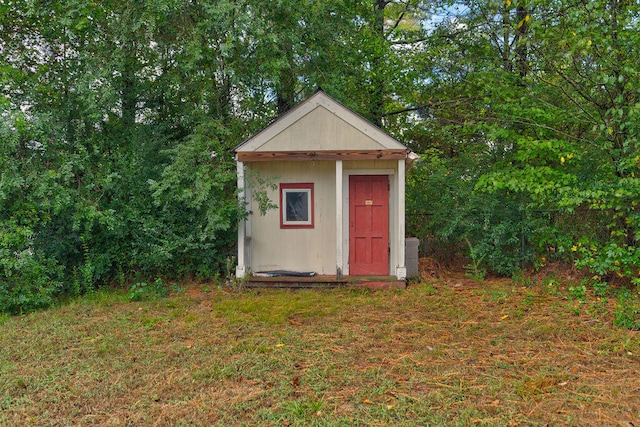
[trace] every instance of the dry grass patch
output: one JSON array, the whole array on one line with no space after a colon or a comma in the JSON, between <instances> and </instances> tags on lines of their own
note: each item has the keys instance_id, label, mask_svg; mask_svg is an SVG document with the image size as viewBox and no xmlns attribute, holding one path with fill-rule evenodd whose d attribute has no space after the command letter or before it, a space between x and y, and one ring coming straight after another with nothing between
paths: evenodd
<instances>
[{"instance_id":1,"label":"dry grass patch","mask_svg":"<svg viewBox=\"0 0 640 427\"><path fill-rule=\"evenodd\" d=\"M461 276L451 275L401 290L376 292L364 290L268 290L234 293L194 286L167 298L146 302L128 302L122 293L100 293L57 309L6 319L0 325L0 425L10 425L362 425L637 425L640 418L640 340L638 333L612 327L613 302L590 298L586 303L565 298L560 287L514 285L511 281L488 281L480 286Z\"/></svg>"}]
</instances>

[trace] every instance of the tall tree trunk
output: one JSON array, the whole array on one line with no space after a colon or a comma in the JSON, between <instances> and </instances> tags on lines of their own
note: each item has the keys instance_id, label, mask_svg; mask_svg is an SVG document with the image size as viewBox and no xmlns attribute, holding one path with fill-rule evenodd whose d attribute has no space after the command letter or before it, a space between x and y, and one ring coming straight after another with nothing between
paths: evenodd
<instances>
[{"instance_id":1,"label":"tall tree trunk","mask_svg":"<svg viewBox=\"0 0 640 427\"><path fill-rule=\"evenodd\" d=\"M136 85L136 46L135 41L130 41L125 48L125 56L122 70L121 83L121 89L122 123L125 128L129 128L135 124L137 100Z\"/></svg>"},{"instance_id":2,"label":"tall tree trunk","mask_svg":"<svg viewBox=\"0 0 640 427\"><path fill-rule=\"evenodd\" d=\"M526 38L528 31L528 17L529 17L527 9L521 5L517 5L516 14L518 25L515 36L514 45L515 43L515 54L516 66L520 76L522 78L526 77L528 69L528 60L527 56L528 54L526 42Z\"/></svg>"},{"instance_id":3,"label":"tall tree trunk","mask_svg":"<svg viewBox=\"0 0 640 427\"><path fill-rule=\"evenodd\" d=\"M502 57L503 67L505 71L509 72L513 72L513 65L511 55L511 20L509 7L506 3L502 8L502 13L501 11L502 19Z\"/></svg>"},{"instance_id":4,"label":"tall tree trunk","mask_svg":"<svg viewBox=\"0 0 640 427\"><path fill-rule=\"evenodd\" d=\"M286 40L283 44L282 48L287 62L286 66L280 69L278 77L277 98L277 110L279 115L293 108L295 101L295 88L296 78L294 70L293 57L293 49L290 41Z\"/></svg>"},{"instance_id":5,"label":"tall tree trunk","mask_svg":"<svg viewBox=\"0 0 640 427\"><path fill-rule=\"evenodd\" d=\"M385 86L384 79L384 54L385 50L380 47L385 44L384 23L384 10L388 3L388 0L376 0L373 21L372 25L374 30L374 33L380 45L377 48L372 54L371 63L371 85L370 89L371 103L370 115L373 122L378 126L382 126L382 119L384 112Z\"/></svg>"}]
</instances>

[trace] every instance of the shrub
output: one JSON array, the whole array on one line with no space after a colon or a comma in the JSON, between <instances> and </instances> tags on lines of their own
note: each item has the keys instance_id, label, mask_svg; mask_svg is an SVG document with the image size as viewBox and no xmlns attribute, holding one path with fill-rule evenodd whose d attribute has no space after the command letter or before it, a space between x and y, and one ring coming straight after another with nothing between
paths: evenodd
<instances>
[{"instance_id":1,"label":"shrub","mask_svg":"<svg viewBox=\"0 0 640 427\"><path fill-rule=\"evenodd\" d=\"M28 251L12 255L12 259L4 257L0 260L3 270L0 280L0 311L8 312L14 314L19 314L37 309L46 308L52 305L55 301L55 297L62 288L61 282L57 280L61 269L51 260L41 259ZM9 268L9 263L18 268Z\"/></svg>"},{"instance_id":2,"label":"shrub","mask_svg":"<svg viewBox=\"0 0 640 427\"><path fill-rule=\"evenodd\" d=\"M634 298L630 290L624 288L619 295L614 313L614 326L625 329L634 330L640 330L640 309L637 304L637 299Z\"/></svg>"}]
</instances>

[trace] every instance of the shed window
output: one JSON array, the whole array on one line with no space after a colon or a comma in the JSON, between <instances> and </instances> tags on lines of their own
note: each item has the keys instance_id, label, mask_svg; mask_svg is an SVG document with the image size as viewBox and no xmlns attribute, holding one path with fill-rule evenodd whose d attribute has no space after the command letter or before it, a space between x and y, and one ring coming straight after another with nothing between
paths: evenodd
<instances>
[{"instance_id":1,"label":"shed window","mask_svg":"<svg viewBox=\"0 0 640 427\"><path fill-rule=\"evenodd\" d=\"M282 183L280 186L280 208L281 228L314 228L314 213L313 208L314 204L313 183Z\"/></svg>"}]
</instances>

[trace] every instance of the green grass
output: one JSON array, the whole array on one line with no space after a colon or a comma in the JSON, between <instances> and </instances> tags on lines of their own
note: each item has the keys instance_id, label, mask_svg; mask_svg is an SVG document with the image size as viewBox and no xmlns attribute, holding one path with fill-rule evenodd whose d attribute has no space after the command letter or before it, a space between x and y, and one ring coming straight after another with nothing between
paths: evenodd
<instances>
[{"instance_id":1,"label":"green grass","mask_svg":"<svg viewBox=\"0 0 640 427\"><path fill-rule=\"evenodd\" d=\"M593 296L584 304L540 288L485 281L484 285L454 288L444 283L417 284L404 291L328 290L270 290L230 292L212 287L184 287L183 292L164 298L131 303L124 291L99 291L56 308L18 317L0 316L0 425L210 425L333 426L374 425L404 426L425 425L608 425L640 419L640 339L637 332L613 327L614 301L599 301Z\"/></svg>"}]
</instances>

